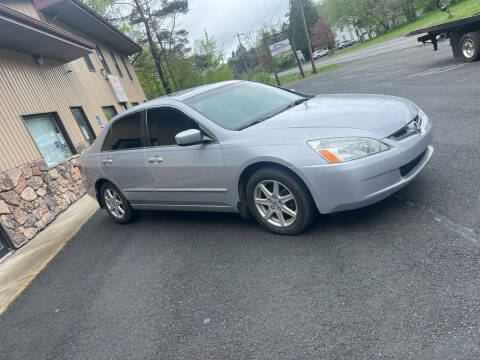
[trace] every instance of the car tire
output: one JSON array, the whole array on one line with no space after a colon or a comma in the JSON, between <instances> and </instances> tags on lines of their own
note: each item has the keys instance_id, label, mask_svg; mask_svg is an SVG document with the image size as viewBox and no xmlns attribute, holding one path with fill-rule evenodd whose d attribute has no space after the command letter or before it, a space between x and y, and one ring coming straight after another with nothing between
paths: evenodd
<instances>
[{"instance_id":1,"label":"car tire","mask_svg":"<svg viewBox=\"0 0 480 360\"><path fill-rule=\"evenodd\" d=\"M131 222L135 218L136 214L135 210L133 209L128 201L117 187L109 182L107 182L102 185L101 190L101 194L103 203L107 212L112 219L116 222L122 224L126 224Z\"/></svg>"},{"instance_id":2,"label":"car tire","mask_svg":"<svg viewBox=\"0 0 480 360\"><path fill-rule=\"evenodd\" d=\"M479 56L480 52L480 34L477 32L472 32L466 34L462 36L459 42L459 47L462 58L464 62L471 62L477 60Z\"/></svg>"},{"instance_id":3,"label":"car tire","mask_svg":"<svg viewBox=\"0 0 480 360\"><path fill-rule=\"evenodd\" d=\"M311 196L308 190L301 180L287 171L271 167L258 169L249 179L246 188L246 192L247 202L251 212L257 222L269 231L277 234L288 235L293 235L301 233L311 222L315 215L315 207Z\"/></svg>"}]
</instances>

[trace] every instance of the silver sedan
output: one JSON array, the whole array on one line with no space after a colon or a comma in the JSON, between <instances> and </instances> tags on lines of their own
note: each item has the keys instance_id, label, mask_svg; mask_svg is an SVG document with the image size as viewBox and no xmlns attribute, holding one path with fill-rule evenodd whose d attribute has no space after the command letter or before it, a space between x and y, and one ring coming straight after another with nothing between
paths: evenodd
<instances>
[{"instance_id":1,"label":"silver sedan","mask_svg":"<svg viewBox=\"0 0 480 360\"><path fill-rule=\"evenodd\" d=\"M85 185L89 194L97 199L115 221L126 224L133 219L137 210L179 210L236 212L245 217L252 216L265 228L278 234L297 234L306 228L318 212L324 214L363 207L386 198L410 182L425 167L432 155L432 124L423 111L409 100L383 95L327 95L311 96L259 83L243 81L229 81L194 88L156 99L130 109L113 118L89 149L83 152L80 159Z\"/></svg>"}]
</instances>

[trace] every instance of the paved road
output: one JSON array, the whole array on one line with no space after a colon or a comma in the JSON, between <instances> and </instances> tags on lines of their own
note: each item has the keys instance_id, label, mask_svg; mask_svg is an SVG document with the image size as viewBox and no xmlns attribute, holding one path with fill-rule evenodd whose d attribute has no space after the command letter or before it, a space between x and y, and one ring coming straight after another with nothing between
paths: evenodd
<instances>
[{"instance_id":1,"label":"paved road","mask_svg":"<svg viewBox=\"0 0 480 360\"><path fill-rule=\"evenodd\" d=\"M453 59L445 46L434 56L429 48L412 48L344 65L336 70L298 83L294 88L315 93L355 92L400 95L415 100L431 117L435 124L435 156L417 179L397 195L366 209L320 217L309 231L298 237L280 237L261 231L255 223L230 214L143 213L137 222L129 226L114 226L103 212L97 213L0 319L0 359L212 359L478 359L480 355L480 142L480 63L462 64Z\"/></svg>"},{"instance_id":2,"label":"paved road","mask_svg":"<svg viewBox=\"0 0 480 360\"><path fill-rule=\"evenodd\" d=\"M332 64L338 64L380 55L398 51L403 49L428 46L417 42L416 37L399 37L394 39L349 52L332 57L324 57L315 61L316 66L320 67ZM278 76L282 76L299 72L299 68L295 66L287 70L280 72ZM303 66L304 72L312 69L311 63L307 62Z\"/></svg>"}]
</instances>

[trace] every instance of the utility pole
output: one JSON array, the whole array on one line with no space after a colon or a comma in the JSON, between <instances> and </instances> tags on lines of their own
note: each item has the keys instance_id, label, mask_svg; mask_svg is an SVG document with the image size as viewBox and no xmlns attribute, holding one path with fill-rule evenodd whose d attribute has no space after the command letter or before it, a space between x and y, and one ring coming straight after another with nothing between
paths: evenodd
<instances>
[{"instance_id":1,"label":"utility pole","mask_svg":"<svg viewBox=\"0 0 480 360\"><path fill-rule=\"evenodd\" d=\"M309 52L310 54L310 58L312 66L312 71L313 73L317 73L317 71L313 57L312 49L310 39L307 25L303 8L301 1L302 0L298 0L298 3L300 10L304 26L305 33L308 45Z\"/></svg>"},{"instance_id":2,"label":"utility pole","mask_svg":"<svg viewBox=\"0 0 480 360\"><path fill-rule=\"evenodd\" d=\"M302 77L305 77L305 75L300 61L298 56L297 51L290 35L289 33L288 36L289 40L295 59L297 64L300 71Z\"/></svg>"},{"instance_id":3,"label":"utility pole","mask_svg":"<svg viewBox=\"0 0 480 360\"><path fill-rule=\"evenodd\" d=\"M243 46L242 46L240 38L240 34L238 33L237 35L239 43L239 46L243 62L245 70L248 76L248 68L243 51Z\"/></svg>"},{"instance_id":4,"label":"utility pole","mask_svg":"<svg viewBox=\"0 0 480 360\"><path fill-rule=\"evenodd\" d=\"M281 85L276 69L275 71L275 67L272 54L271 53L269 47L265 38L263 38L263 42L272 65L271 66L271 70L274 74L276 82L278 86L282 86Z\"/></svg>"}]
</instances>

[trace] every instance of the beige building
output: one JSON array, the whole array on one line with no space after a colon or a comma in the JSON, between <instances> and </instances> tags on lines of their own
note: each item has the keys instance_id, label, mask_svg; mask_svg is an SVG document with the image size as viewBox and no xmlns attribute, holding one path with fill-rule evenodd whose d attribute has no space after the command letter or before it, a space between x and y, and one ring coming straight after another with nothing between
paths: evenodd
<instances>
[{"instance_id":1,"label":"beige building","mask_svg":"<svg viewBox=\"0 0 480 360\"><path fill-rule=\"evenodd\" d=\"M0 257L7 249L21 246L47 225L62 211L84 193L76 158L81 151L91 143L107 121L115 114L147 100L133 68L129 61L129 57L141 51L140 46L78 0L0 0Z\"/></svg>"}]
</instances>

